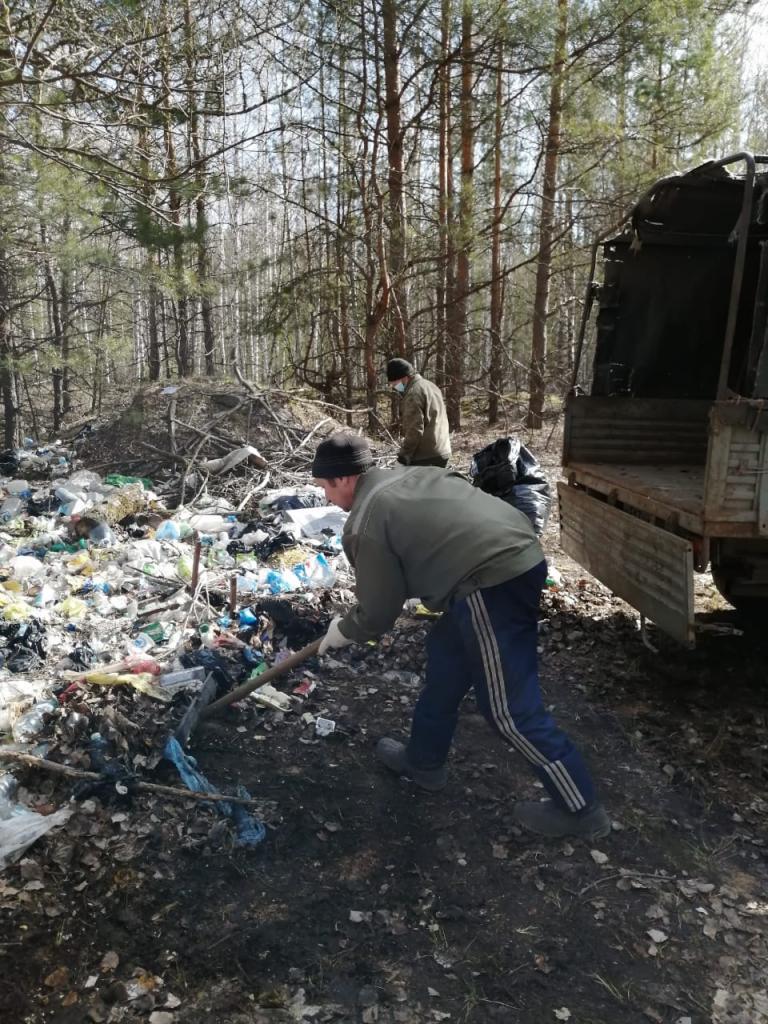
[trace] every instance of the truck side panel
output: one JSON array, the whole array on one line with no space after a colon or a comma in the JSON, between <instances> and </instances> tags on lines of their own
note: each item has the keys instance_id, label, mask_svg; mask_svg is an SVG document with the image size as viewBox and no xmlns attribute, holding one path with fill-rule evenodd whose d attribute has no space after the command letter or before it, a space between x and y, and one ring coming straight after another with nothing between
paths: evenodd
<instances>
[{"instance_id":1,"label":"truck side panel","mask_svg":"<svg viewBox=\"0 0 768 1024\"><path fill-rule=\"evenodd\" d=\"M625 397L572 396L567 400L564 448L564 468L572 462L640 464L678 464L703 465L706 459L709 401L694 400L644 399Z\"/></svg>"},{"instance_id":2,"label":"truck side panel","mask_svg":"<svg viewBox=\"0 0 768 1024\"><path fill-rule=\"evenodd\" d=\"M615 508L580 489L560 482L558 488L560 511L561 543L566 553L619 596L684 645L694 646L693 546L691 542Z\"/></svg>"},{"instance_id":3,"label":"truck side panel","mask_svg":"<svg viewBox=\"0 0 768 1024\"><path fill-rule=\"evenodd\" d=\"M713 535L768 537L768 412L762 410L757 403L733 403L721 402L712 407L710 422L710 441L705 478L705 517L708 528ZM738 530L732 528L737 524L741 525Z\"/></svg>"}]
</instances>

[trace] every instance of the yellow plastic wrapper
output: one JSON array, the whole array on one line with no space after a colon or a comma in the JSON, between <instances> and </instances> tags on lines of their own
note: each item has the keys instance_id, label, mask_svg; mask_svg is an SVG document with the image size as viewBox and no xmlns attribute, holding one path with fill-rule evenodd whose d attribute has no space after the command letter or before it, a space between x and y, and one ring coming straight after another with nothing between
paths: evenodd
<instances>
[{"instance_id":1,"label":"yellow plastic wrapper","mask_svg":"<svg viewBox=\"0 0 768 1024\"><path fill-rule=\"evenodd\" d=\"M69 596L58 605L58 611L68 619L72 619L79 618L85 615L87 608L85 602L74 596Z\"/></svg>"},{"instance_id":2,"label":"yellow plastic wrapper","mask_svg":"<svg viewBox=\"0 0 768 1024\"><path fill-rule=\"evenodd\" d=\"M22 591L22 584L17 580L13 579L9 579L0 584L4 591L18 593Z\"/></svg>"},{"instance_id":3,"label":"yellow plastic wrapper","mask_svg":"<svg viewBox=\"0 0 768 1024\"><path fill-rule=\"evenodd\" d=\"M67 571L72 574L81 573L84 575L89 575L93 572L95 567L87 551L83 550L76 553L67 563Z\"/></svg>"},{"instance_id":4,"label":"yellow plastic wrapper","mask_svg":"<svg viewBox=\"0 0 768 1024\"><path fill-rule=\"evenodd\" d=\"M110 673L94 671L83 674L83 678L89 683L106 686L127 685L146 695L163 702L170 702L172 696L153 682L154 677L149 673Z\"/></svg>"},{"instance_id":5,"label":"yellow plastic wrapper","mask_svg":"<svg viewBox=\"0 0 768 1024\"><path fill-rule=\"evenodd\" d=\"M16 622L23 621L30 618L31 610L30 606L23 601L16 600L5 604L2 611L3 617L6 621Z\"/></svg>"}]
</instances>

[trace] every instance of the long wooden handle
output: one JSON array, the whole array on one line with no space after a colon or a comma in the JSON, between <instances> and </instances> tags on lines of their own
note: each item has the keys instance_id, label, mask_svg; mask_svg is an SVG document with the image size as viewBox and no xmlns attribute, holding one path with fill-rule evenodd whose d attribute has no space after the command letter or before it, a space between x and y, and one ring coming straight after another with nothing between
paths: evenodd
<instances>
[{"instance_id":1,"label":"long wooden handle","mask_svg":"<svg viewBox=\"0 0 768 1024\"><path fill-rule=\"evenodd\" d=\"M318 653L322 637L289 656L254 679L250 680L226 694L206 707L201 713L200 718L204 720L211 717L223 708L241 699L259 687L286 673Z\"/></svg>"}]
</instances>

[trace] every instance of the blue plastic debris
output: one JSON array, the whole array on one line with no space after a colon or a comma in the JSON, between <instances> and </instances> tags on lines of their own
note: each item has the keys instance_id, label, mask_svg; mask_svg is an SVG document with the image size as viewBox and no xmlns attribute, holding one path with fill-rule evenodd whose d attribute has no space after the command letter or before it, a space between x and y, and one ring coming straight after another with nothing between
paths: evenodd
<instances>
[{"instance_id":1,"label":"blue plastic debris","mask_svg":"<svg viewBox=\"0 0 768 1024\"><path fill-rule=\"evenodd\" d=\"M167 740L164 750L164 757L175 765L184 784L192 791L201 793L218 794L220 793L197 768L195 759L186 754L174 736ZM232 819L237 829L237 845L253 847L261 843L267 835L264 824L249 815L242 805L221 801L215 804L217 810L222 814ZM248 792L243 786L237 786L237 796L246 799L251 798Z\"/></svg>"}]
</instances>

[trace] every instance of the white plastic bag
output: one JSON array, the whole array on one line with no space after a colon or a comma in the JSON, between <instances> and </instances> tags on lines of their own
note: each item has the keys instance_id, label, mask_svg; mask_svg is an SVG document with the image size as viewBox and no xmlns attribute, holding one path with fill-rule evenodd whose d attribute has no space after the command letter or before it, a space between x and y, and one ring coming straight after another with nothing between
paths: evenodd
<instances>
[{"instance_id":1,"label":"white plastic bag","mask_svg":"<svg viewBox=\"0 0 768 1024\"><path fill-rule=\"evenodd\" d=\"M67 805L50 815L43 815L19 806L9 819L0 821L0 870L4 870L8 865L16 860L38 839L54 828L65 823L73 811Z\"/></svg>"}]
</instances>

